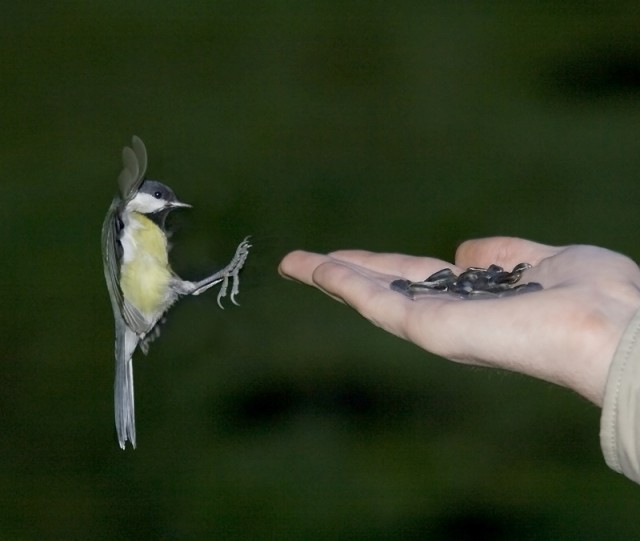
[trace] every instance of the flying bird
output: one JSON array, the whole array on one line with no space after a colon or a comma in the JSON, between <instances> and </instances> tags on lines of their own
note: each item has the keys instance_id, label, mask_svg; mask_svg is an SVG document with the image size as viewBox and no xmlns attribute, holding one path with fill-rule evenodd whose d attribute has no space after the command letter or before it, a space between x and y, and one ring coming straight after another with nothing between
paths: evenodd
<instances>
[{"instance_id":1,"label":"flying bird","mask_svg":"<svg viewBox=\"0 0 640 541\"><path fill-rule=\"evenodd\" d=\"M178 199L172 189L159 181L146 179L147 153L143 141L134 135L131 147L124 147L122 154L123 168L118 178L119 194L115 196L106 216L102 230L102 247L104 272L115 319L115 377L114 390L115 422L119 446L124 449L128 440L135 449L136 437L133 369L132 357L138 346L146 355L150 344L159 334L159 326L168 310L179 298L189 295L198 295L216 285L221 285L217 298L218 303L223 309L221 301L228 294L231 301L237 305L236 298L239 292L239 274L246 261L251 247L248 236L239 244L233 257L226 267L199 281L193 282L181 279L172 269L168 260L169 247L165 225L166 216L174 209L192 207Z\"/></svg>"}]
</instances>

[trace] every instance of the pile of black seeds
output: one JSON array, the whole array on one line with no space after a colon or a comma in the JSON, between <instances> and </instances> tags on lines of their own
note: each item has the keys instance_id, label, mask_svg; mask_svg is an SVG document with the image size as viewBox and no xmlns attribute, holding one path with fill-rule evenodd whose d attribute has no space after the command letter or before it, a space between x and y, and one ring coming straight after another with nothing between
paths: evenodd
<instances>
[{"instance_id":1,"label":"pile of black seeds","mask_svg":"<svg viewBox=\"0 0 640 541\"><path fill-rule=\"evenodd\" d=\"M543 289L541 284L534 282L518 284L523 272L532 266L527 263L520 263L510 272L497 265L491 265L487 268L470 267L458 276L449 268L443 269L433 274L423 281L417 283L402 279L393 281L390 285L391 289L399 292L413 299L423 294L446 293L462 298L482 298L503 297L528 292L538 291Z\"/></svg>"}]
</instances>

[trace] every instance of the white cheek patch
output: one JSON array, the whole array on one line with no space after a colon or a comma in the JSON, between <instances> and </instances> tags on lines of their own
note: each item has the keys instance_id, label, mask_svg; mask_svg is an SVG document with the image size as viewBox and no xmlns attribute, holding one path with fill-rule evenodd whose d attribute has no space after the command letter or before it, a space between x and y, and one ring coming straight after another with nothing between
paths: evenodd
<instances>
[{"instance_id":1,"label":"white cheek patch","mask_svg":"<svg viewBox=\"0 0 640 541\"><path fill-rule=\"evenodd\" d=\"M129 210L139 212L145 214L154 212L160 210L166 205L166 201L157 199L150 194L139 192L128 204L127 206Z\"/></svg>"}]
</instances>

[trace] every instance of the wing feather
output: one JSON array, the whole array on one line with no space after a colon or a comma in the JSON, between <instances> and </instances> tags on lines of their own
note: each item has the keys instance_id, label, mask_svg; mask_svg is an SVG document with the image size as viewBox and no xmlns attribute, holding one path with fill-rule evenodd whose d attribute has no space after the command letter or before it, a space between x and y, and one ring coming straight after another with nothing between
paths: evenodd
<instances>
[{"instance_id":1,"label":"wing feather","mask_svg":"<svg viewBox=\"0 0 640 541\"><path fill-rule=\"evenodd\" d=\"M122 318L122 311L123 297L119 282L119 264L121 248L119 248L118 233L118 216L122 201L117 195L113 201L105 218L102 229L102 245L103 265L105 278L115 318Z\"/></svg>"},{"instance_id":2,"label":"wing feather","mask_svg":"<svg viewBox=\"0 0 640 541\"><path fill-rule=\"evenodd\" d=\"M118 178L118 182L122 199L126 201L130 200L137 191L144 180L147 166L147 155L146 148L142 140L138 136L133 136L132 141L132 147L124 147L122 153L123 168Z\"/></svg>"},{"instance_id":3,"label":"wing feather","mask_svg":"<svg viewBox=\"0 0 640 541\"><path fill-rule=\"evenodd\" d=\"M115 318L123 319L127 326L138 335L148 332L151 327L149 323L139 310L124 300L120 285L120 266L122 254L122 250L119 240L122 224L119 217L128 199L136 192L144 179L147 163L147 156L144 144L140 138L134 136L132 142L133 149L128 147L123 148L123 168L119 177L121 195L114 198L104 221L102 231L102 243L104 272Z\"/></svg>"}]
</instances>

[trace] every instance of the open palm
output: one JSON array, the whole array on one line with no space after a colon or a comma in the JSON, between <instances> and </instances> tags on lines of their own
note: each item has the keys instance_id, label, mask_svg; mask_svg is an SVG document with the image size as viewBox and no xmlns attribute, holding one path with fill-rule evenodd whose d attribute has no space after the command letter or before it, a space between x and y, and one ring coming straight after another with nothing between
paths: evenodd
<instances>
[{"instance_id":1,"label":"open palm","mask_svg":"<svg viewBox=\"0 0 640 541\"><path fill-rule=\"evenodd\" d=\"M571 388L596 404L601 404L609 365L624 329L640 306L640 270L632 260L615 252L591 246L552 247L516 238L498 237L464 242L457 250L454 264L437 259L396 254L381 254L358 250L340 251L325 255L299 251L288 254L280 264L280 271L284 276L318 288L332 297L352 307L374 324L429 351L457 362L503 368L526 374ZM522 282L536 281L545 286L542 291L500 298L461 299L445 294L428 295L412 300L389 288L390 281L400 278L418 281L447 266L457 273L468 267L486 267L493 263L509 269L523 261L534 265L523 274Z\"/></svg>"}]
</instances>

